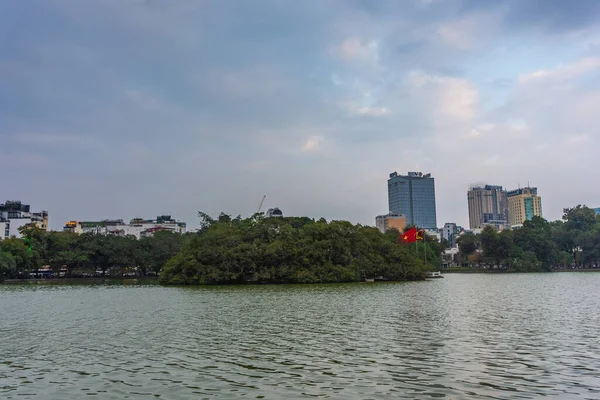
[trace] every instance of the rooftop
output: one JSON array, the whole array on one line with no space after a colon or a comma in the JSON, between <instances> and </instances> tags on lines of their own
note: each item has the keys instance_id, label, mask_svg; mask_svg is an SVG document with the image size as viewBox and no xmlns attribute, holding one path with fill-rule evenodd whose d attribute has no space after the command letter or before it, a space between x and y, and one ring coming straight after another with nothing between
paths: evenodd
<instances>
[{"instance_id":1,"label":"rooftop","mask_svg":"<svg viewBox=\"0 0 600 400\"><path fill-rule=\"evenodd\" d=\"M400 175L395 171L389 174L390 179L397 177L419 178L432 178L431 173L428 173L424 174L421 172L416 172L410 171L405 175Z\"/></svg>"},{"instance_id":2,"label":"rooftop","mask_svg":"<svg viewBox=\"0 0 600 400\"><path fill-rule=\"evenodd\" d=\"M537 195L537 188L535 187L523 187L525 188L521 188L513 190L507 192L508 197L516 196L524 194L530 194Z\"/></svg>"}]
</instances>

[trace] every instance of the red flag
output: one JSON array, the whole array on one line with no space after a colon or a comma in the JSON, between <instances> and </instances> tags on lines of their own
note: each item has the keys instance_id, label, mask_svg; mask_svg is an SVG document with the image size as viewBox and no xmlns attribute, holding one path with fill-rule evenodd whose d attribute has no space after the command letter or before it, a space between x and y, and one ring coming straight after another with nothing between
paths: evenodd
<instances>
[{"instance_id":1,"label":"red flag","mask_svg":"<svg viewBox=\"0 0 600 400\"><path fill-rule=\"evenodd\" d=\"M416 232L416 240L423 240L424 234L424 230L418 230L420 231Z\"/></svg>"},{"instance_id":2,"label":"red flag","mask_svg":"<svg viewBox=\"0 0 600 400\"><path fill-rule=\"evenodd\" d=\"M416 241L417 239L416 234L417 236L417 232L416 227L414 227L404 232L404 234L402 236L402 241L405 243L412 243Z\"/></svg>"}]
</instances>

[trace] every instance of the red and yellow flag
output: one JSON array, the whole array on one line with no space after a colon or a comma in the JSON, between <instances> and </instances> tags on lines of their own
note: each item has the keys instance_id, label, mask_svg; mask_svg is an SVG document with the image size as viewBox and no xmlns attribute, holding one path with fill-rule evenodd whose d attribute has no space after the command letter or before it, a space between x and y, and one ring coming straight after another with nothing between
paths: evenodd
<instances>
[{"instance_id":1,"label":"red and yellow flag","mask_svg":"<svg viewBox=\"0 0 600 400\"><path fill-rule=\"evenodd\" d=\"M404 232L402 236L402 241L405 243L412 243L416 241L417 239L417 231L415 227L412 228Z\"/></svg>"},{"instance_id":2,"label":"red and yellow flag","mask_svg":"<svg viewBox=\"0 0 600 400\"><path fill-rule=\"evenodd\" d=\"M420 231L416 232L416 240L423 240L424 235L424 231L422 230L418 230Z\"/></svg>"}]
</instances>

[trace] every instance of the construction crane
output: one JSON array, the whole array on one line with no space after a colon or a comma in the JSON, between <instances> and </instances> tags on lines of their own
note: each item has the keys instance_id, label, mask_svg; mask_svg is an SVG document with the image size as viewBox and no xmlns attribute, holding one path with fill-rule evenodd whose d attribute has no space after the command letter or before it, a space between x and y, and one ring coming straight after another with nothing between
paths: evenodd
<instances>
[{"instance_id":1,"label":"construction crane","mask_svg":"<svg viewBox=\"0 0 600 400\"><path fill-rule=\"evenodd\" d=\"M266 198L266 196L265 194L262 198L262 199L258 207L257 212L258 213L259 213L263 205Z\"/></svg>"}]
</instances>

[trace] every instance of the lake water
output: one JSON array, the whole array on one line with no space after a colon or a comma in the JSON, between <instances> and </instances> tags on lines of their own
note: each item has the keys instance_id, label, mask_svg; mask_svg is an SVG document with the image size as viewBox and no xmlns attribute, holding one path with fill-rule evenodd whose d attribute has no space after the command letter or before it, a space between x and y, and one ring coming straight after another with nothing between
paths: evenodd
<instances>
[{"instance_id":1,"label":"lake water","mask_svg":"<svg viewBox=\"0 0 600 400\"><path fill-rule=\"evenodd\" d=\"M80 399L92 394L102 399L149 398L182 399L244 398L287 399L317 397L338 399L421 398L528 399L546 396L558 399L600 399L600 273L557 273L549 274L449 274L443 279L424 282L323 285L177 288L154 286L102 286L0 285L0 399Z\"/></svg>"}]
</instances>

